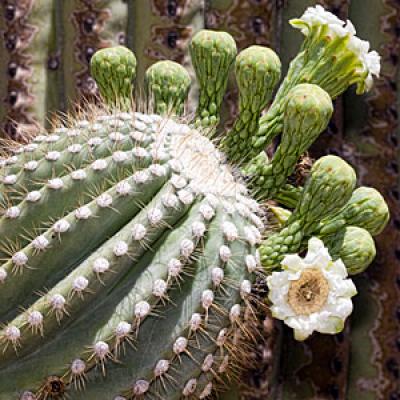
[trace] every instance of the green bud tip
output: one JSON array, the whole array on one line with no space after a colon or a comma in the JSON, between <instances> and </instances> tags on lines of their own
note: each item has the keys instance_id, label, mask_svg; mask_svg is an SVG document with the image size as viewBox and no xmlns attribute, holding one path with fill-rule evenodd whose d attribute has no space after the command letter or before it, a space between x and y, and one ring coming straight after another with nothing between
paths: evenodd
<instances>
[{"instance_id":1,"label":"green bud tip","mask_svg":"<svg viewBox=\"0 0 400 400\"><path fill-rule=\"evenodd\" d=\"M125 109L130 106L133 87L133 82L136 72L136 57L129 49L123 46L118 46L109 48L102 49L96 52L91 59L90 67L91 73L97 84L101 95L107 105Z\"/></svg>"},{"instance_id":2,"label":"green bud tip","mask_svg":"<svg viewBox=\"0 0 400 400\"><path fill-rule=\"evenodd\" d=\"M159 61L148 68L146 72L145 78L148 95L154 103L155 112L159 114L164 114L172 111L180 116L183 113L184 103L187 97L191 83L191 79L189 74L183 66L173 61L166 60L164 61Z\"/></svg>"}]
</instances>

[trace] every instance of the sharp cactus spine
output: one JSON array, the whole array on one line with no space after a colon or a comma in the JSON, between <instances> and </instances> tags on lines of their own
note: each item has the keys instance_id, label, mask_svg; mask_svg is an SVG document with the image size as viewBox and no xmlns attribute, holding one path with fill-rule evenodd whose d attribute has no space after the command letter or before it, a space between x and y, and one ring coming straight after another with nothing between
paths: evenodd
<instances>
[{"instance_id":1,"label":"sharp cactus spine","mask_svg":"<svg viewBox=\"0 0 400 400\"><path fill-rule=\"evenodd\" d=\"M240 53L235 61L240 94L240 114L232 130L221 141L222 154L205 135L217 136L220 110L230 68L236 55L236 45L228 33L202 31L192 39L191 54L200 85L199 109L193 121L182 120L190 79L183 67L165 60L150 67L145 76L146 106L157 114L133 112L135 104L131 97L136 63L134 55L122 46L99 51L92 59L92 73L99 86L103 105L91 108L69 126L56 129L55 136L43 136L16 150L16 155L3 160L1 193L4 212L0 220L1 246L0 285L0 400L19 399L110 399L208 397L215 388L226 386L226 379L246 357L244 340L250 341L257 333L247 331L246 320L255 316L254 304L262 304L251 292L257 275L278 270L284 255L304 249L305 242L311 235L325 239L334 256L343 258L352 274L365 269L376 253L372 237L383 229L389 214L381 195L369 188L355 189L355 171L339 157L325 156L315 163L303 189L292 189L286 183L299 158L325 128L333 111L330 95L315 84L303 83L290 88L282 105L282 140L272 159L257 154L257 146L251 147L259 128L260 113L268 101L280 74L280 62L274 51L256 45ZM295 207L293 213L275 208L276 225L262 219L264 208L250 196L250 190L259 199L270 200L295 191L290 198ZM241 173L224 160L239 165Z\"/></svg>"}]
</instances>

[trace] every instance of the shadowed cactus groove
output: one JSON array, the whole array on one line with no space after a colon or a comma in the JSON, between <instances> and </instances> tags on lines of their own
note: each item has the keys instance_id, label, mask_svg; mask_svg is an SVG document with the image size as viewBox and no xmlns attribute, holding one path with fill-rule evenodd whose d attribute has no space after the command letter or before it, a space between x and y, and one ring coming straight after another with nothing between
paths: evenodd
<instances>
[{"instance_id":1,"label":"shadowed cactus groove","mask_svg":"<svg viewBox=\"0 0 400 400\"><path fill-rule=\"evenodd\" d=\"M191 80L185 69L172 61L161 61L148 68L143 84L146 100L133 99L136 57L123 46L100 50L91 59L92 74L99 87L101 99L73 117L61 118L52 131L35 137L29 144L12 147L12 154L1 160L0 277L0 400L94 399L101 400L206 398L228 386L248 360L248 353L258 334L254 327L259 310L265 308L265 298L257 292L261 282L283 271L285 259L308 248L311 255L323 240L334 258L327 263L347 277L346 265L351 275L364 270L376 255L372 236L381 232L388 220L388 208L378 192L369 188L355 189L356 177L353 167L337 156L324 156L315 162L303 188L287 185L300 157L326 127L333 112L331 93L313 83L292 84L281 104L281 142L270 159L253 144L262 124L260 115L280 77L280 58L270 49L255 45L237 55L234 39L225 32L201 31L194 36L190 49L200 89L198 110L194 116L185 115L185 103ZM234 62L239 91L239 114L233 128L225 134L219 131L218 122L229 71ZM291 198L294 212L272 205L284 192L296 192ZM343 324L325 328L325 333L336 333ZM347 281L346 297L353 295L352 282ZM321 272L318 279L327 287Z\"/></svg>"}]
</instances>

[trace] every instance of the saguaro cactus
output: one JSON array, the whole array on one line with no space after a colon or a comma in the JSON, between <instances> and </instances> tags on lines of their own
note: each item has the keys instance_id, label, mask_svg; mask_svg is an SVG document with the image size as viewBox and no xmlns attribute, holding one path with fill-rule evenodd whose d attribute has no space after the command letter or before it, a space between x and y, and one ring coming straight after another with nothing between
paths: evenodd
<instances>
[{"instance_id":1,"label":"saguaro cactus","mask_svg":"<svg viewBox=\"0 0 400 400\"><path fill-rule=\"evenodd\" d=\"M299 157L325 128L332 113L332 103L328 93L314 84L302 84L292 87L283 108L282 142L270 162L248 158L246 151L257 131L260 107L270 95L279 74L279 59L271 49L258 49L263 56L254 56L254 47L239 53L236 60L241 106L237 123L221 146L228 150L223 154L206 135L214 135L228 72L236 49L233 39L227 33L204 31L194 36L191 48L202 100L193 121L181 116L189 84L188 74L176 65L163 61L151 67L146 74L147 99L143 104L130 98L135 70L135 56L122 46L98 51L91 60L92 73L100 88L102 102L57 125L53 132L37 136L31 143L14 147L14 154L2 160L1 199L4 213L0 219L1 254L0 279L0 399L124 399L160 397L171 399L184 397L205 398L224 386L246 360L249 343L256 334L247 325L263 302L253 290L253 283L265 274L278 273L283 255L301 250L310 236L341 237L340 246L333 240L332 251L335 257L347 256L351 273L363 269L372 258L374 245L371 235L379 232L387 222L388 212L381 197L368 203L354 190L355 174L352 167L338 157L323 157L315 163L293 212L278 232L270 234L268 221L263 220L265 206L255 199L272 200L285 184ZM253 122L245 132L236 151L229 151L229 145L250 113ZM243 82L243 74L254 78L261 97L250 112L252 92ZM359 256L351 230L365 228L366 235L356 237L368 256ZM232 162L249 159L246 165Z\"/></svg>"}]
</instances>

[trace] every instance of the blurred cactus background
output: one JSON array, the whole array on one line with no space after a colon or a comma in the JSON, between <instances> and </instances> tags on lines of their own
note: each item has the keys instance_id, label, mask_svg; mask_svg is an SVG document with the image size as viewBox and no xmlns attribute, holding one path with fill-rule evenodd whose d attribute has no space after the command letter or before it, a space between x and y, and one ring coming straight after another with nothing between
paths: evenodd
<instances>
[{"instance_id":1,"label":"blurred cactus background","mask_svg":"<svg viewBox=\"0 0 400 400\"><path fill-rule=\"evenodd\" d=\"M303 36L290 27L287 20L302 14L306 7L319 3L343 19L350 18L355 25L359 36L370 41L372 49L378 50L382 56L382 74L370 94L356 97L351 90L335 101L335 114L327 130L313 147L310 156L317 157L327 153L340 155L357 169L360 184L375 187L384 195L391 209L392 217L390 224L378 239L378 256L373 266L356 280L359 294L355 299L355 310L343 333L335 336L315 335L303 343L295 342L290 331L268 317L262 320L264 336L259 338L259 351L254 356L255 365L243 373L238 393L230 393L226 398L307 400L311 399L400 400L400 207L398 101L400 38L400 4L397 0L222 0L1 0L0 123L3 136L21 141L48 125L56 112L66 112L94 97L98 91L88 69L91 57L97 49L124 43L138 55L138 82L143 81L145 68L159 60L167 59L178 61L190 69L187 45L190 37L203 27L229 32L235 39L240 50L253 44L269 46L280 54L285 69L299 48ZM224 124L230 125L234 119L237 95L233 78L227 96Z\"/></svg>"}]
</instances>

